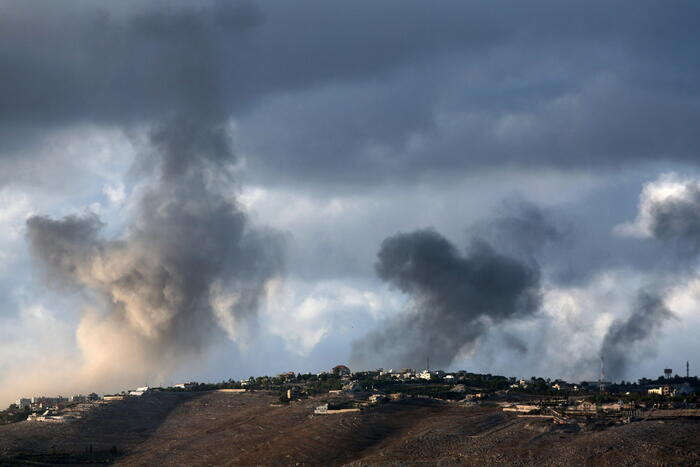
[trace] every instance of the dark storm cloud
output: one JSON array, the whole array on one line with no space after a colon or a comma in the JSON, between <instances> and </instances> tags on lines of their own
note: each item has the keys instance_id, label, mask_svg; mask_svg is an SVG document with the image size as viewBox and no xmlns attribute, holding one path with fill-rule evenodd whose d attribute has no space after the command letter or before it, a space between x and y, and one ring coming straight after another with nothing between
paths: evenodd
<instances>
[{"instance_id":1,"label":"dark storm cloud","mask_svg":"<svg viewBox=\"0 0 700 467\"><path fill-rule=\"evenodd\" d=\"M531 316L537 311L540 302L539 289L539 271L524 263L500 254L484 241L475 239L464 256L446 239L433 230L421 230L416 232L395 235L384 240L379 251L376 269L379 277L411 297L413 309L401 314L353 344L352 364L363 367L381 362L396 366L421 366L427 357L437 366L446 367L463 350L469 350L480 336L493 325L509 320Z\"/></svg>"},{"instance_id":2,"label":"dark storm cloud","mask_svg":"<svg viewBox=\"0 0 700 467\"><path fill-rule=\"evenodd\" d=\"M673 313L667 308L660 296L652 292L641 291L638 296L636 305L632 313L625 320L616 320L608 330L604 338L601 350L601 356L604 360L604 366L607 378L613 381L617 381L627 376L627 370L630 363L640 359L644 352L653 348L655 336L666 321L674 317Z\"/></svg>"},{"instance_id":3,"label":"dark storm cloud","mask_svg":"<svg viewBox=\"0 0 700 467\"><path fill-rule=\"evenodd\" d=\"M123 2L107 4L85 1L59 2L10 2L3 4L0 19L2 153L10 154L31 139L32 131L89 121L117 125L156 120L185 113L222 120L233 115L242 128L241 143L253 156L249 166L267 181L340 181L367 183L377 179L448 175L495 164L574 166L618 165L628 161L667 159L695 162L699 141L695 130L700 104L698 82L700 60L692 44L698 43L698 5L693 2L678 2L672 8L660 1L619 3L538 1L524 6L519 2L480 3L456 1L441 2L439 8L421 1L360 1L344 4L312 0L297 2Z\"/></svg>"},{"instance_id":4,"label":"dark storm cloud","mask_svg":"<svg viewBox=\"0 0 700 467\"><path fill-rule=\"evenodd\" d=\"M116 240L107 240L100 236L101 222L93 215L67 217L57 220L42 216L31 217L27 222L27 234L31 252L52 280L85 289L102 298L106 311L102 321L114 336L126 336L138 343L143 365L173 362L177 357L199 351L212 341L212 327L219 323L232 338L254 318L266 281L281 271L281 245L276 235L250 228L245 214L230 200L217 191L217 176L224 161L231 162L233 157L226 133L213 125L177 119L158 128L152 133L154 181L140 198L137 213L124 237Z\"/></svg>"}]
</instances>

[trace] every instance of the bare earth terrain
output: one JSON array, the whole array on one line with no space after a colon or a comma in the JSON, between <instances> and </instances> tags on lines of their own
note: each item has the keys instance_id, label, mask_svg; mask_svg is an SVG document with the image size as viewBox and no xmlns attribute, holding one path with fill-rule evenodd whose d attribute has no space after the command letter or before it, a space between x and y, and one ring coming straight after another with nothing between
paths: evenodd
<instances>
[{"instance_id":1,"label":"bare earth terrain","mask_svg":"<svg viewBox=\"0 0 700 467\"><path fill-rule=\"evenodd\" d=\"M0 426L0 463L115 463L126 465L244 465L267 464L334 465L496 464L545 465L656 465L663 464L700 465L700 420L690 418L642 421L599 429L581 428L577 425L553 425L549 422L506 415L496 407L468 407L425 399L411 399L388 403L360 412L335 415L312 415L313 408L327 399L321 397L293 403L289 406L271 407L277 395L260 392L237 394L217 392L200 393L160 393L104 405L84 419L65 424L26 422Z\"/></svg>"}]
</instances>

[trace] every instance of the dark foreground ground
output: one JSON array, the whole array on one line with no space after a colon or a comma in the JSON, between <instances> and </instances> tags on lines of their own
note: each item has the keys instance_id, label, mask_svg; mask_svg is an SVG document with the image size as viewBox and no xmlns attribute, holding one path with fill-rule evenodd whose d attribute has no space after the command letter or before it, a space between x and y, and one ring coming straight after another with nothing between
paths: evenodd
<instances>
[{"instance_id":1,"label":"dark foreground ground","mask_svg":"<svg viewBox=\"0 0 700 467\"><path fill-rule=\"evenodd\" d=\"M277 396L260 392L240 394L209 392L205 393L162 393L105 405L87 418L68 424L49 424L38 422L23 422L0 427L0 464L30 463L36 465L55 463L86 464L113 463L128 465L221 465L292 464L329 465L340 464L363 465L517 464L524 465L700 465L700 421L693 419L648 420L599 430L569 426L554 426L547 422L505 415L498 408L462 406L418 399L390 403L362 412L337 415L311 415L314 407L322 402L322 398L294 403L288 407L271 407Z\"/></svg>"}]
</instances>

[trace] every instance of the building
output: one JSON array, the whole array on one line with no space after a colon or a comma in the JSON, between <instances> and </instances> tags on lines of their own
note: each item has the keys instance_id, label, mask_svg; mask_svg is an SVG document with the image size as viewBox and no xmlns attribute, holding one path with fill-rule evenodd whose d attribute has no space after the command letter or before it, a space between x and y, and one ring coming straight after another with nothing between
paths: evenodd
<instances>
[{"instance_id":1,"label":"building","mask_svg":"<svg viewBox=\"0 0 700 467\"><path fill-rule=\"evenodd\" d=\"M558 391L565 391L570 390L570 386L568 383L562 382L556 382L556 383L552 385L552 388Z\"/></svg>"},{"instance_id":2,"label":"building","mask_svg":"<svg viewBox=\"0 0 700 467\"><path fill-rule=\"evenodd\" d=\"M609 412L613 412L620 411L623 407L623 403L619 401L618 402L603 404L600 405L600 409L603 411Z\"/></svg>"},{"instance_id":3,"label":"building","mask_svg":"<svg viewBox=\"0 0 700 467\"><path fill-rule=\"evenodd\" d=\"M292 381L296 379L296 373L293 371L288 371L290 372L281 373L281 374L277 376L285 381Z\"/></svg>"},{"instance_id":4,"label":"building","mask_svg":"<svg viewBox=\"0 0 700 467\"><path fill-rule=\"evenodd\" d=\"M17 402L17 404L18 408L22 409L30 407L31 403L31 399L27 398L19 398Z\"/></svg>"},{"instance_id":5,"label":"building","mask_svg":"<svg viewBox=\"0 0 700 467\"><path fill-rule=\"evenodd\" d=\"M597 413L598 408L596 404L590 401L581 401L576 405L567 407L566 410L567 413L576 414L593 414Z\"/></svg>"},{"instance_id":6,"label":"building","mask_svg":"<svg viewBox=\"0 0 700 467\"><path fill-rule=\"evenodd\" d=\"M123 400L125 396L117 394L115 395L105 395L103 398L103 400L108 401L114 401Z\"/></svg>"},{"instance_id":7,"label":"building","mask_svg":"<svg viewBox=\"0 0 700 467\"><path fill-rule=\"evenodd\" d=\"M430 371L426 370L418 374L418 376L420 379L429 380L432 378L432 375Z\"/></svg>"},{"instance_id":8,"label":"building","mask_svg":"<svg viewBox=\"0 0 700 467\"><path fill-rule=\"evenodd\" d=\"M184 389L186 390L191 389L197 386L198 383L194 382L186 382L184 383L179 383L174 385L173 387L175 388Z\"/></svg>"},{"instance_id":9,"label":"building","mask_svg":"<svg viewBox=\"0 0 700 467\"><path fill-rule=\"evenodd\" d=\"M150 390L148 386L143 386L145 387L139 387L134 390L129 391L128 395L133 396L141 396Z\"/></svg>"},{"instance_id":10,"label":"building","mask_svg":"<svg viewBox=\"0 0 700 467\"><path fill-rule=\"evenodd\" d=\"M343 365L336 365L332 370L333 374L337 376L347 376L351 374L350 370L347 366Z\"/></svg>"},{"instance_id":11,"label":"building","mask_svg":"<svg viewBox=\"0 0 700 467\"><path fill-rule=\"evenodd\" d=\"M658 395L667 396L671 395L672 390L670 386L669 385L665 385L655 388L649 388L648 390L648 394L654 394Z\"/></svg>"},{"instance_id":12,"label":"building","mask_svg":"<svg viewBox=\"0 0 700 467\"><path fill-rule=\"evenodd\" d=\"M362 392L362 387L356 382L352 381L342 386L343 387L343 391L348 392Z\"/></svg>"},{"instance_id":13,"label":"building","mask_svg":"<svg viewBox=\"0 0 700 467\"><path fill-rule=\"evenodd\" d=\"M504 407L501 409L505 412L513 412L525 414L531 413L536 411L540 409L540 407L536 405L528 404L514 404Z\"/></svg>"}]
</instances>

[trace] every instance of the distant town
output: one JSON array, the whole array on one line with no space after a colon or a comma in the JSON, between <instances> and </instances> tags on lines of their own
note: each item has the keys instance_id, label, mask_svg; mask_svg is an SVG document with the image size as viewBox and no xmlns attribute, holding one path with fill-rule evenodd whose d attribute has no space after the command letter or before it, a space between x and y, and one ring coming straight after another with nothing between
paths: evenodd
<instances>
[{"instance_id":1,"label":"distant town","mask_svg":"<svg viewBox=\"0 0 700 467\"><path fill-rule=\"evenodd\" d=\"M314 410L316 415L359 411L387 401L409 398L431 398L449 402L469 405L482 404L497 404L505 411L527 416L548 418L555 422L562 422L573 416L615 414L625 417L626 422L654 411L683 411L687 414L698 415L698 396L700 382L696 376L690 376L687 362L685 376L674 375L672 369L664 369L662 375L655 379L642 378L635 382L587 381L572 383L559 379L532 377L528 379L462 371L449 372L431 369L415 370L410 368L351 372L346 365L337 365L329 371L302 374L291 371L274 376L264 376L210 383L186 382L167 387L139 387L112 394L99 395L95 393L86 395L21 397L0 414L0 424L23 422L65 423L82 418L99 406L133 398L140 398L161 392L186 392L209 391L235 392L264 391L277 393L279 397L275 405L291 404L295 401L326 394L332 398Z\"/></svg>"}]
</instances>

